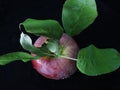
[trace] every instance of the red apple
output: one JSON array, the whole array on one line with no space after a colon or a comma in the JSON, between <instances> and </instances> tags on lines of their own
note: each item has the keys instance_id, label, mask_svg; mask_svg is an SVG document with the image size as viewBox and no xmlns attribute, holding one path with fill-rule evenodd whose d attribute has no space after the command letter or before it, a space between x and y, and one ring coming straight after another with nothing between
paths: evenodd
<instances>
[{"instance_id":1,"label":"red apple","mask_svg":"<svg viewBox=\"0 0 120 90\"><path fill-rule=\"evenodd\" d=\"M47 78L52 79L58 80L61 79L67 78L71 75L75 73L76 69L76 61L75 61L68 59L60 57L58 58L59 57L55 57L43 56L45 57L40 57L40 59L38 60L32 60L32 63L35 70L37 70L37 72ZM71 37L64 33L61 38L60 41L60 45L63 46L64 46L64 48L61 54L63 55L61 56L68 56L66 57L76 58L78 53L78 49L79 49L77 44L76 43ZM36 40L36 41L34 45L36 47L41 47L43 43L45 43L47 41L47 37L42 36L40 37Z\"/></svg>"}]
</instances>

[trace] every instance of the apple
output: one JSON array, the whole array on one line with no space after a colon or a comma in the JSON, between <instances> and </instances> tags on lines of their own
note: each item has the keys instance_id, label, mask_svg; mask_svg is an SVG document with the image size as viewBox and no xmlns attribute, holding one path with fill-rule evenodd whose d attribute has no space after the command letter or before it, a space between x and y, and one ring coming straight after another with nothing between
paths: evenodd
<instances>
[{"instance_id":1,"label":"apple","mask_svg":"<svg viewBox=\"0 0 120 90\"><path fill-rule=\"evenodd\" d=\"M72 60L71 59L62 57L63 56L72 58L76 58L78 53L78 51L79 49L77 44L73 38L64 33L61 38L59 42L61 44L59 45L63 47L63 50L61 54L61 57L53 57L47 56L41 57L37 60L32 60L32 64L35 70L40 74L45 77L50 79L54 79L56 80L68 78L70 75L74 74L77 68L76 67L76 61ZM46 42L48 38L43 36L41 36L35 41L34 46L36 47L40 47Z\"/></svg>"}]
</instances>

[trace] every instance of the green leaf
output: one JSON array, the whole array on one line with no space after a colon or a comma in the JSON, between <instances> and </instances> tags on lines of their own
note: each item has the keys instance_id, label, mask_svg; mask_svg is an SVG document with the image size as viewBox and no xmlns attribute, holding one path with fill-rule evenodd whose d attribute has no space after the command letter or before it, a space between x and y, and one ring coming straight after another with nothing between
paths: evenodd
<instances>
[{"instance_id":1,"label":"green leaf","mask_svg":"<svg viewBox=\"0 0 120 90\"><path fill-rule=\"evenodd\" d=\"M54 39L50 40L47 44L47 47L51 52L56 54L57 56L59 53L59 42L60 41Z\"/></svg>"},{"instance_id":2,"label":"green leaf","mask_svg":"<svg viewBox=\"0 0 120 90\"><path fill-rule=\"evenodd\" d=\"M111 48L101 49L96 48L94 45L91 45L87 47L80 50L78 56L77 66L80 71L85 74L91 76L95 76L104 74L109 73L119 68L120 64L120 56L119 52L114 49Z\"/></svg>"},{"instance_id":3,"label":"green leaf","mask_svg":"<svg viewBox=\"0 0 120 90\"><path fill-rule=\"evenodd\" d=\"M69 34L71 36L77 35L91 24L92 24L97 16L97 10L95 0L66 0L66 1L63 7L62 15L62 19L63 25L67 34Z\"/></svg>"},{"instance_id":4,"label":"green leaf","mask_svg":"<svg viewBox=\"0 0 120 90\"><path fill-rule=\"evenodd\" d=\"M41 20L31 19L27 19L22 23L19 25L23 25L25 28L26 32L31 33L38 36L42 35L52 38L56 39L60 39L61 36L63 32L63 29L57 21L53 20Z\"/></svg>"},{"instance_id":5,"label":"green leaf","mask_svg":"<svg viewBox=\"0 0 120 90\"><path fill-rule=\"evenodd\" d=\"M32 45L32 40L31 39L27 34L21 33L20 42L20 43L24 49L29 51L30 52L35 54L39 56L45 56L49 54L47 54L48 50L47 47L43 47L37 48L36 47Z\"/></svg>"},{"instance_id":6,"label":"green leaf","mask_svg":"<svg viewBox=\"0 0 120 90\"><path fill-rule=\"evenodd\" d=\"M39 58L35 56L34 58L31 54L30 54L23 52L15 52L6 54L0 56L0 65L5 65L11 62L18 60L22 60L23 62L27 62L34 59L35 59Z\"/></svg>"}]
</instances>

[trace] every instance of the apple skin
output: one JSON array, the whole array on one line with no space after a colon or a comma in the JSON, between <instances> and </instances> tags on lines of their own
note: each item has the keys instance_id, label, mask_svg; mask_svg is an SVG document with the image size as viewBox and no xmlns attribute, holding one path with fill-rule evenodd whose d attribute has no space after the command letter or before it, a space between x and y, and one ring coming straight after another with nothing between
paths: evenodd
<instances>
[{"instance_id":1,"label":"apple skin","mask_svg":"<svg viewBox=\"0 0 120 90\"><path fill-rule=\"evenodd\" d=\"M44 56L45 57L40 57L40 59L38 60L32 60L32 63L35 70L40 74L45 77L50 79L54 79L56 80L68 78L70 75L74 74L77 69L76 66L76 61L75 61L68 59L59 57L58 59L58 57L54 57ZM76 58L77 57L78 51L79 49L77 44L76 43L71 37L64 33L61 38L60 41L60 45L64 45L64 51L63 49L62 55L67 56L72 58ZM47 37L42 36L38 38L34 44L35 47L41 47L43 43L45 43L47 41Z\"/></svg>"}]
</instances>

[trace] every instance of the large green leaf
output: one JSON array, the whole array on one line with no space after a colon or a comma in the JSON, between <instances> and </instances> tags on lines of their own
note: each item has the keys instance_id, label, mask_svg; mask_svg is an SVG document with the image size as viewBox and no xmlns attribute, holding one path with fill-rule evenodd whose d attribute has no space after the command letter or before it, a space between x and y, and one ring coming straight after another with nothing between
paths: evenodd
<instances>
[{"instance_id":1,"label":"large green leaf","mask_svg":"<svg viewBox=\"0 0 120 90\"><path fill-rule=\"evenodd\" d=\"M91 45L87 47L80 50L78 56L77 66L80 71L85 74L90 76L94 76L108 73L113 71L119 68L120 64L120 56L119 52L114 49L110 48L104 49L99 49L94 46L95 45Z\"/></svg>"},{"instance_id":2,"label":"large green leaf","mask_svg":"<svg viewBox=\"0 0 120 90\"><path fill-rule=\"evenodd\" d=\"M30 52L35 54L39 56L45 56L49 54L47 54L48 50L47 47L36 48L36 47L32 45L32 40L31 39L27 34L21 33L20 42L20 43L24 49L29 51Z\"/></svg>"},{"instance_id":3,"label":"large green leaf","mask_svg":"<svg viewBox=\"0 0 120 90\"><path fill-rule=\"evenodd\" d=\"M61 36L63 32L63 29L57 21L53 20L41 20L31 19L27 19L22 23L19 25L23 25L25 28L26 32L34 34L38 36L43 35L47 36L48 37L56 39L60 39Z\"/></svg>"},{"instance_id":4,"label":"large green leaf","mask_svg":"<svg viewBox=\"0 0 120 90\"><path fill-rule=\"evenodd\" d=\"M62 15L62 19L63 25L65 29L66 33L72 36L77 35L91 24L92 24L95 19L97 16L97 12L95 0L66 0L66 1L63 7Z\"/></svg>"},{"instance_id":5,"label":"large green leaf","mask_svg":"<svg viewBox=\"0 0 120 90\"><path fill-rule=\"evenodd\" d=\"M29 61L33 59L37 59L39 57L34 57L30 54L23 52L15 52L6 54L0 56L0 65L5 65L11 62L18 60L23 60L21 61L25 62Z\"/></svg>"}]
</instances>

